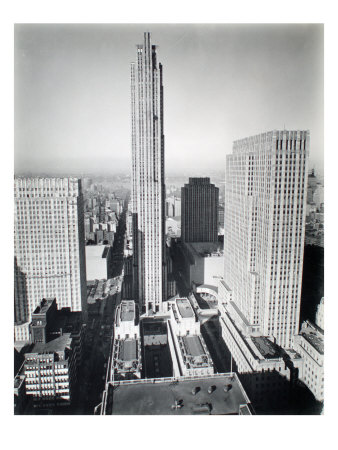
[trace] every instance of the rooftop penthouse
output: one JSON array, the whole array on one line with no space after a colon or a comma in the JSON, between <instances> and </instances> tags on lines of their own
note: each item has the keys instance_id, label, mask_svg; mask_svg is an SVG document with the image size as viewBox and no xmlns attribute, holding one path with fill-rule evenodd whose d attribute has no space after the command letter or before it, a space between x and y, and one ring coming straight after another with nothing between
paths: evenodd
<instances>
[{"instance_id":1,"label":"rooftop penthouse","mask_svg":"<svg viewBox=\"0 0 338 450\"><path fill-rule=\"evenodd\" d=\"M132 301L122 301L121 306L121 310L120 315L121 321L133 321L135 318L135 303Z\"/></svg>"},{"instance_id":2,"label":"rooftop penthouse","mask_svg":"<svg viewBox=\"0 0 338 450\"><path fill-rule=\"evenodd\" d=\"M102 400L101 415L224 415L253 414L253 410L249 399L235 372L226 374L216 374L209 376L191 376L172 378L159 378L113 382L108 384Z\"/></svg>"},{"instance_id":3,"label":"rooftop penthouse","mask_svg":"<svg viewBox=\"0 0 338 450\"><path fill-rule=\"evenodd\" d=\"M183 336L189 334L194 334L192 335L200 334L200 324L195 313L193 308L190 302L187 298L177 298L169 303L170 317L170 326L172 330L173 334Z\"/></svg>"},{"instance_id":4,"label":"rooftop penthouse","mask_svg":"<svg viewBox=\"0 0 338 450\"><path fill-rule=\"evenodd\" d=\"M114 333L115 339L123 339L132 337L137 338L140 336L140 330L138 313L138 309L133 300L123 300L117 307L115 312Z\"/></svg>"},{"instance_id":5,"label":"rooftop penthouse","mask_svg":"<svg viewBox=\"0 0 338 450\"><path fill-rule=\"evenodd\" d=\"M122 300L122 301L116 310L115 322L115 326L118 327L124 322L132 322L136 325L137 318L135 302L132 300Z\"/></svg>"}]
</instances>

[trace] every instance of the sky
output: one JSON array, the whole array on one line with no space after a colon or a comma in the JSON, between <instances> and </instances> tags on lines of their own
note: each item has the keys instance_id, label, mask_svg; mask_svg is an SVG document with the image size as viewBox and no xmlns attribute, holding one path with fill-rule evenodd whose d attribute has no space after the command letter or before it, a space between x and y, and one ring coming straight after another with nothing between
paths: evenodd
<instances>
[{"instance_id":1,"label":"sky","mask_svg":"<svg viewBox=\"0 0 338 450\"><path fill-rule=\"evenodd\" d=\"M224 171L226 154L231 153L234 140L276 129L309 129L311 134L310 165L323 174L324 124L323 24L273 24L269 25L201 24L135 24L131 25L83 24L17 24L15 28L15 124L15 173L20 174L29 172L33 174L82 173L112 174L131 171L130 63L136 59L136 44L143 43L143 31L151 31L153 44L158 45L158 61L162 63L164 72L164 121L166 174L207 175L214 171Z\"/></svg>"}]
</instances>

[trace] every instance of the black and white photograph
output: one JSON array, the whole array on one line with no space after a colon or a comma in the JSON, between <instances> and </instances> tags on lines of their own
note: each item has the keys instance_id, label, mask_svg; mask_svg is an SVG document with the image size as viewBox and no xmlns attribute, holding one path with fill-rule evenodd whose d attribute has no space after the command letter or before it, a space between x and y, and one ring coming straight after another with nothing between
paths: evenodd
<instances>
[{"instance_id":1,"label":"black and white photograph","mask_svg":"<svg viewBox=\"0 0 338 450\"><path fill-rule=\"evenodd\" d=\"M207 415L324 415L324 389L324 23L14 23L14 415L202 416Z\"/></svg>"}]
</instances>

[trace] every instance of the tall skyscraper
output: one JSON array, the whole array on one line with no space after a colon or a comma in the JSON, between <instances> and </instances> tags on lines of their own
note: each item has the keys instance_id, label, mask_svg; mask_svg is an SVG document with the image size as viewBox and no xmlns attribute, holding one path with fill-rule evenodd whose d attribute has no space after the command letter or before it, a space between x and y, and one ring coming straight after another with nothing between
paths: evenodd
<instances>
[{"instance_id":1,"label":"tall skyscraper","mask_svg":"<svg viewBox=\"0 0 338 450\"><path fill-rule=\"evenodd\" d=\"M219 189L215 185L210 183L210 178L189 178L189 184L185 184L181 189L181 219L182 223L181 228L181 234L183 242L216 242L218 239L218 215Z\"/></svg>"},{"instance_id":2,"label":"tall skyscraper","mask_svg":"<svg viewBox=\"0 0 338 450\"><path fill-rule=\"evenodd\" d=\"M140 310L144 313L162 310L162 301L166 299L166 263L165 240L165 205L163 105L162 65L157 62L156 46L151 44L151 35L147 31L144 35L144 44L137 46L137 62L131 64L131 98L132 120L132 202L133 224L133 268L134 297L140 302Z\"/></svg>"},{"instance_id":3,"label":"tall skyscraper","mask_svg":"<svg viewBox=\"0 0 338 450\"><path fill-rule=\"evenodd\" d=\"M290 348L293 336L298 333L301 295L306 206L307 166L309 142L309 131L287 131L283 130L265 133L234 142L232 154L227 156L226 173L224 243L225 267L224 280L229 290L238 316L257 333L275 338L276 342L284 348Z\"/></svg>"},{"instance_id":4,"label":"tall skyscraper","mask_svg":"<svg viewBox=\"0 0 338 450\"><path fill-rule=\"evenodd\" d=\"M15 210L14 215L15 279L15 340L25 340L29 338L28 326L32 313L43 298L52 297L57 299L58 307L70 307L72 311L86 311L86 277L85 260L83 200L81 186L81 181L75 178L16 178L14 186Z\"/></svg>"}]
</instances>

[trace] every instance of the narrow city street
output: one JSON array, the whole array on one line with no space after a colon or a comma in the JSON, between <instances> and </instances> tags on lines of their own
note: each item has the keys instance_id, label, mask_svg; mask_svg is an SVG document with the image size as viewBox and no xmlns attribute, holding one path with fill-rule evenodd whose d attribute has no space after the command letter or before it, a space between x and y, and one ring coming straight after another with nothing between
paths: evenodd
<instances>
[{"instance_id":1,"label":"narrow city street","mask_svg":"<svg viewBox=\"0 0 338 450\"><path fill-rule=\"evenodd\" d=\"M84 345L84 355L77 387L78 391L70 412L72 414L78 414L80 410L84 414L89 415L94 414L94 409L101 401L102 393L104 389L107 366L111 348L111 340L113 328L115 309L121 300L121 292L126 224L127 201L125 201L125 205L119 221L114 239L112 264L110 268L109 278L115 279L116 287L114 295L110 296L99 304L90 305Z\"/></svg>"}]
</instances>

